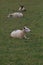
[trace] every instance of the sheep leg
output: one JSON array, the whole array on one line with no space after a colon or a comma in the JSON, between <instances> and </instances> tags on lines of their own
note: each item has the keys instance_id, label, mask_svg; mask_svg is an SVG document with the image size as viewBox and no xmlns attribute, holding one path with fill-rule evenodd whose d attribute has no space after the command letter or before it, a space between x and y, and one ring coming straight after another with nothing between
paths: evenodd
<instances>
[{"instance_id":1,"label":"sheep leg","mask_svg":"<svg viewBox=\"0 0 43 65\"><path fill-rule=\"evenodd\" d=\"M25 34L24 37L26 39L30 39L26 37L27 36Z\"/></svg>"}]
</instances>

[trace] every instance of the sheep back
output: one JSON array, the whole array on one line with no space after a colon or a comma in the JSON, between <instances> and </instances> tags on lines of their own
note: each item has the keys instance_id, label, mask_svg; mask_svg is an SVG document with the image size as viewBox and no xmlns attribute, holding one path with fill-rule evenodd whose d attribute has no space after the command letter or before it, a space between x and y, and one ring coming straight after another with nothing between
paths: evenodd
<instances>
[{"instance_id":1,"label":"sheep back","mask_svg":"<svg viewBox=\"0 0 43 65\"><path fill-rule=\"evenodd\" d=\"M11 32L11 37L18 38L23 38L24 36L24 32L21 30L18 30Z\"/></svg>"}]
</instances>

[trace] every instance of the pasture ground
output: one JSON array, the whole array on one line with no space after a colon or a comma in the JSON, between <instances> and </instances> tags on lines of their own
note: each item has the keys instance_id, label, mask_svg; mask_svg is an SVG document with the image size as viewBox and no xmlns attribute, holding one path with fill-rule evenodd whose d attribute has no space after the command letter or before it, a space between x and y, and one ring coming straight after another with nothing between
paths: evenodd
<instances>
[{"instance_id":1,"label":"pasture ground","mask_svg":"<svg viewBox=\"0 0 43 65\"><path fill-rule=\"evenodd\" d=\"M0 0L0 65L43 65L43 0ZM15 29L22 29L24 25L25 25L31 29L31 32L26 35L29 37L29 40L21 39L15 39L10 37L10 32ZM27 10L28 11L24 12L24 17L22 18L7 18L7 15L10 13L17 11L18 7L19 7L19 3L24 4L24 5L25 6Z\"/></svg>"}]
</instances>

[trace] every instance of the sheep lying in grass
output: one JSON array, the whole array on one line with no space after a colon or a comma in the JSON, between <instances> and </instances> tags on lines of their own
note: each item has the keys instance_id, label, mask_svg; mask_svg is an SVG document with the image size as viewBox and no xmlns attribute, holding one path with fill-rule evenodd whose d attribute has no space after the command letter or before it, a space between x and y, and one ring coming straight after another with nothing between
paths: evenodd
<instances>
[{"instance_id":1,"label":"sheep lying in grass","mask_svg":"<svg viewBox=\"0 0 43 65\"><path fill-rule=\"evenodd\" d=\"M14 38L19 38L20 39L24 38L27 39L27 37L25 35L26 32L30 32L30 29L25 26L22 30L15 30L11 32L10 36Z\"/></svg>"},{"instance_id":2,"label":"sheep lying in grass","mask_svg":"<svg viewBox=\"0 0 43 65\"><path fill-rule=\"evenodd\" d=\"M26 11L25 7L22 5L21 4L18 10L19 11Z\"/></svg>"},{"instance_id":3,"label":"sheep lying in grass","mask_svg":"<svg viewBox=\"0 0 43 65\"><path fill-rule=\"evenodd\" d=\"M14 12L16 13L12 13L7 16L8 18L11 17L18 18L23 17L23 14L19 12Z\"/></svg>"}]
</instances>

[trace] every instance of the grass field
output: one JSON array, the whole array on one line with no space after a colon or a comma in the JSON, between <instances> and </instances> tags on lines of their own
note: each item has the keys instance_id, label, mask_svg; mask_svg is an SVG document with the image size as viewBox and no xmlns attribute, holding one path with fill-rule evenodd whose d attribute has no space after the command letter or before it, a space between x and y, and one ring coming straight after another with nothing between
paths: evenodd
<instances>
[{"instance_id":1,"label":"grass field","mask_svg":"<svg viewBox=\"0 0 43 65\"><path fill-rule=\"evenodd\" d=\"M43 0L0 0L0 65L43 65ZM29 40L23 39L15 39L10 37L10 32L15 29L22 29L24 25L25 25L31 29L31 33L28 33L27 35L29 38ZM7 16L9 13L17 11L18 7L19 7L19 3L23 4L26 8L27 10L28 11L24 12L24 17L22 18L7 18Z\"/></svg>"}]
</instances>

